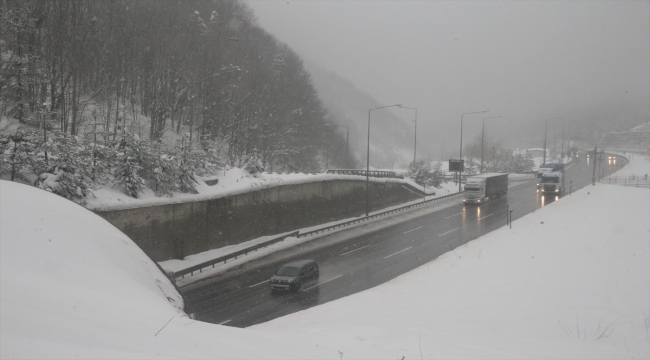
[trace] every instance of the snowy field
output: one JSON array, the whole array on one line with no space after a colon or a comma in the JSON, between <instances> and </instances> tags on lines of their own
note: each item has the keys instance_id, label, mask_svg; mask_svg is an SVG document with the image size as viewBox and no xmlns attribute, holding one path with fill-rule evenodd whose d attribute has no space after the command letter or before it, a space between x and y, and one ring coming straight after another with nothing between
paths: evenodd
<instances>
[{"instance_id":1,"label":"snowy field","mask_svg":"<svg viewBox=\"0 0 650 360\"><path fill-rule=\"evenodd\" d=\"M513 229L501 228L381 286L244 330L194 321L178 309L182 300L166 278L133 242L104 220L81 207L62 198L28 186L0 180L0 358L158 358L335 359L376 358L399 359L466 358L488 359L501 358L646 359L650 357L650 190L604 185L590 186L514 222Z\"/></svg>"}]
</instances>

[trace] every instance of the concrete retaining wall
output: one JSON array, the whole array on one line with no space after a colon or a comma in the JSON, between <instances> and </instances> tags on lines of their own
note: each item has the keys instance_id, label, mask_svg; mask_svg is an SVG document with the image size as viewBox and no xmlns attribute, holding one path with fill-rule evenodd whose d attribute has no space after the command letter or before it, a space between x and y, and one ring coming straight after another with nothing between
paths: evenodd
<instances>
[{"instance_id":1,"label":"concrete retaining wall","mask_svg":"<svg viewBox=\"0 0 650 360\"><path fill-rule=\"evenodd\" d=\"M181 259L185 256L250 240L262 236L275 234L365 214L365 182L357 180L333 180L279 186L210 200L121 210L95 211L130 237L155 261L162 261L174 258ZM417 199L418 195L408 190L409 186L398 182L371 182L369 194L371 211Z\"/></svg>"}]
</instances>

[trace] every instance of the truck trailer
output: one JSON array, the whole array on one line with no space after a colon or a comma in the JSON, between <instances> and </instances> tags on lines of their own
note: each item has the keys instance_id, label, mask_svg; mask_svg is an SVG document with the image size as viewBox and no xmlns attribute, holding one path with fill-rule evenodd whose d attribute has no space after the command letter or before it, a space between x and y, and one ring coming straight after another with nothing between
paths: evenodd
<instances>
[{"instance_id":1,"label":"truck trailer","mask_svg":"<svg viewBox=\"0 0 650 360\"><path fill-rule=\"evenodd\" d=\"M472 203L481 204L487 202L492 197L503 194L506 194L508 190L508 173L489 173L487 174L475 175L467 178L463 199L464 204Z\"/></svg>"},{"instance_id":2,"label":"truck trailer","mask_svg":"<svg viewBox=\"0 0 650 360\"><path fill-rule=\"evenodd\" d=\"M547 164L540 165L536 176L541 178L544 173L555 172L563 172L565 167L563 163L545 163Z\"/></svg>"}]
</instances>

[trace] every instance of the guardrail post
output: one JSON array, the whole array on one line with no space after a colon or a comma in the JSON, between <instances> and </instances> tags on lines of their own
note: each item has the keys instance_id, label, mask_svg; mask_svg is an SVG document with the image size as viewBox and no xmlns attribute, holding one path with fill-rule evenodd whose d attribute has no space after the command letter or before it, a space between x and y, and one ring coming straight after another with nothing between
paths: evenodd
<instances>
[{"instance_id":1,"label":"guardrail post","mask_svg":"<svg viewBox=\"0 0 650 360\"><path fill-rule=\"evenodd\" d=\"M570 196L572 196L572 179L570 182Z\"/></svg>"},{"instance_id":2,"label":"guardrail post","mask_svg":"<svg viewBox=\"0 0 650 360\"><path fill-rule=\"evenodd\" d=\"M506 218L507 222L506 225L509 225L509 204L505 205L507 206L506 213Z\"/></svg>"},{"instance_id":3,"label":"guardrail post","mask_svg":"<svg viewBox=\"0 0 650 360\"><path fill-rule=\"evenodd\" d=\"M510 230L512 227L512 214L513 210L509 210L510 214L510 220L509 224L510 226Z\"/></svg>"}]
</instances>

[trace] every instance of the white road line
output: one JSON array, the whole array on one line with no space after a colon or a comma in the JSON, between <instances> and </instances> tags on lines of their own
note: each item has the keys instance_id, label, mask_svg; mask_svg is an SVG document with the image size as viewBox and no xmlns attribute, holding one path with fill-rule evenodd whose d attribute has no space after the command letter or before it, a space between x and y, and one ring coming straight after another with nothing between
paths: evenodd
<instances>
[{"instance_id":1,"label":"white road line","mask_svg":"<svg viewBox=\"0 0 650 360\"><path fill-rule=\"evenodd\" d=\"M462 212L460 212L458 213L444 218L446 219L456 216L462 214Z\"/></svg>"},{"instance_id":2,"label":"white road line","mask_svg":"<svg viewBox=\"0 0 650 360\"><path fill-rule=\"evenodd\" d=\"M493 213L488 215L487 215L481 218L478 219L481 220L493 215L495 214Z\"/></svg>"},{"instance_id":3,"label":"white road line","mask_svg":"<svg viewBox=\"0 0 650 360\"><path fill-rule=\"evenodd\" d=\"M438 235L438 236L442 236L452 232L459 229L460 228L456 228L454 229L453 229L444 233Z\"/></svg>"},{"instance_id":4,"label":"white road line","mask_svg":"<svg viewBox=\"0 0 650 360\"><path fill-rule=\"evenodd\" d=\"M409 248L404 249L393 254L389 255L383 258L386 259L400 253L410 249L412 247L407 247Z\"/></svg>"},{"instance_id":5,"label":"white road line","mask_svg":"<svg viewBox=\"0 0 650 360\"><path fill-rule=\"evenodd\" d=\"M342 275L338 275L340 276L337 276L328 280L321 282L315 285L308 288L306 288L302 290L303 292L319 286L328 282L332 281L341 277L342 277Z\"/></svg>"},{"instance_id":6,"label":"white road line","mask_svg":"<svg viewBox=\"0 0 650 360\"><path fill-rule=\"evenodd\" d=\"M509 206L512 207L513 207L521 203L522 202L518 203L515 204Z\"/></svg>"},{"instance_id":7,"label":"white road line","mask_svg":"<svg viewBox=\"0 0 650 360\"><path fill-rule=\"evenodd\" d=\"M360 248L358 248L354 250L341 254L340 256L343 256L351 253L365 248L370 246L371 245L368 245L364 246Z\"/></svg>"},{"instance_id":8,"label":"white road line","mask_svg":"<svg viewBox=\"0 0 650 360\"><path fill-rule=\"evenodd\" d=\"M221 325L222 325L227 323L231 321L231 319L229 320L227 320L221 323L218 324Z\"/></svg>"},{"instance_id":9,"label":"white road line","mask_svg":"<svg viewBox=\"0 0 650 360\"><path fill-rule=\"evenodd\" d=\"M419 227L409 230L405 232L402 233L404 234L414 231L418 229L423 228L423 226L419 226Z\"/></svg>"},{"instance_id":10,"label":"white road line","mask_svg":"<svg viewBox=\"0 0 650 360\"><path fill-rule=\"evenodd\" d=\"M249 286L249 288L250 288L266 283L270 281L271 280L265 280L265 281L252 285Z\"/></svg>"}]
</instances>

